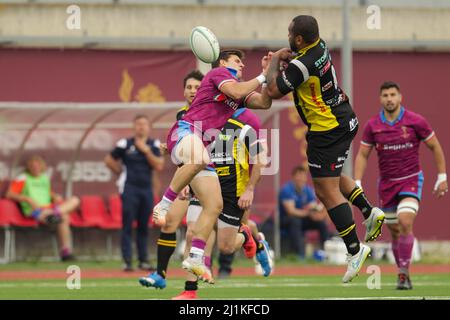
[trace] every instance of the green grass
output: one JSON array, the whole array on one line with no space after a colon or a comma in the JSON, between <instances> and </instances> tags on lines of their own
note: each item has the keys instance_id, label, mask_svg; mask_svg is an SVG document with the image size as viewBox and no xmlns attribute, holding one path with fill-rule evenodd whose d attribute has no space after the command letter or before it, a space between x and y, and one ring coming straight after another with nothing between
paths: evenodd
<instances>
[{"instance_id":1,"label":"green grass","mask_svg":"<svg viewBox=\"0 0 450 320\"><path fill-rule=\"evenodd\" d=\"M63 263L58 261L42 261L38 259L16 262L8 264L0 265L0 271L19 271L32 270L36 269L41 270L65 270L67 266L75 264L79 266L83 269L112 270L120 270L122 266L122 262L118 260L79 260L72 262ZM288 255L276 260L276 266L296 266L315 265L322 266L325 264L309 258L304 261L299 261L296 255ZM253 261L243 258L238 258L233 261L233 267L254 267ZM420 264L449 264L450 261L434 258L425 257L421 259ZM179 268L182 260L173 258L170 262L169 269L174 268ZM374 262L378 265L391 265L388 261L383 260ZM217 256L214 262L217 266ZM135 261L135 266L138 264ZM154 259L151 261L155 262ZM369 256L369 261L371 261Z\"/></svg>"},{"instance_id":2,"label":"green grass","mask_svg":"<svg viewBox=\"0 0 450 320\"><path fill-rule=\"evenodd\" d=\"M409 291L401 291L395 290L396 276L392 275L382 276L381 289L367 289L366 282L369 275L363 274L348 285L340 284L340 276L307 276L289 277L275 276L267 278L257 277L235 277L224 280L220 280L214 285L200 284L199 296L204 299L237 299L244 300L259 299L343 299L347 298L362 299L450 299L450 274L414 275L413 280L414 289ZM123 300L130 299L142 300L147 299L169 299L183 290L184 280L180 278L169 280L167 289L161 290L141 287L136 279L81 279L81 290L70 290L66 288L66 280L0 281L0 299L119 299Z\"/></svg>"}]
</instances>

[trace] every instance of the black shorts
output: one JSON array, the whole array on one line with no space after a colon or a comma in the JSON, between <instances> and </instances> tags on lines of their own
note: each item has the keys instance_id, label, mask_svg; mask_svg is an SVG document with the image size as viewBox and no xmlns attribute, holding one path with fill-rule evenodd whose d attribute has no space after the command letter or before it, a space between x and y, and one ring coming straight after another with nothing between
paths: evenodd
<instances>
[{"instance_id":1,"label":"black shorts","mask_svg":"<svg viewBox=\"0 0 450 320\"><path fill-rule=\"evenodd\" d=\"M329 131L323 132L307 132L306 139L308 143L307 151L308 163L312 178L326 177L337 177L341 175L342 170L344 163L348 156L350 146L358 130L358 121L356 116L352 111L347 118L341 121L341 125L338 127Z\"/></svg>"},{"instance_id":2,"label":"black shorts","mask_svg":"<svg viewBox=\"0 0 450 320\"><path fill-rule=\"evenodd\" d=\"M245 211L238 206L239 197L237 197L235 193L222 193L223 201L223 209L220 215L219 214L219 219L224 222L233 226L240 226L241 222L244 212Z\"/></svg>"}]
</instances>

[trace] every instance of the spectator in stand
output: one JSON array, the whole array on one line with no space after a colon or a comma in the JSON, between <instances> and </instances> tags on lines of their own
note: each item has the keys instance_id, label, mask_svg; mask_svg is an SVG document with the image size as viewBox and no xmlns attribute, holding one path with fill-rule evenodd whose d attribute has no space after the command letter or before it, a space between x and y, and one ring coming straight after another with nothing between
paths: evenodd
<instances>
[{"instance_id":1,"label":"spectator in stand","mask_svg":"<svg viewBox=\"0 0 450 320\"><path fill-rule=\"evenodd\" d=\"M323 249L324 242L329 238L329 233L327 223L327 215L322 204L318 203L313 188L307 184L307 169L302 166L296 166L292 172L292 180L283 186L279 195L279 206L281 227L287 230L288 232L291 245L297 254L300 260L305 260L305 232L309 230L318 230L320 234L320 249Z\"/></svg>"},{"instance_id":2,"label":"spectator in stand","mask_svg":"<svg viewBox=\"0 0 450 320\"><path fill-rule=\"evenodd\" d=\"M27 217L32 217L42 224L56 227L59 242L61 261L68 261L74 260L74 256L72 255L70 221L69 217L70 213L77 209L80 203L79 199L73 196L66 200L60 195L52 191L50 179L46 172L46 164L42 157L33 154L28 160L26 166L26 171L13 180L7 193L6 197L19 203L23 214Z\"/></svg>"}]
</instances>

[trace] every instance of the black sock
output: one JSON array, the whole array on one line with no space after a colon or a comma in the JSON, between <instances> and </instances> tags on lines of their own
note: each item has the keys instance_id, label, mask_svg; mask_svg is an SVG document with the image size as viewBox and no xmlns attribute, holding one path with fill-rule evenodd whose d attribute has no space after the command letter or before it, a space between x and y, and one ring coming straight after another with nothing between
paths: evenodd
<instances>
[{"instance_id":1,"label":"black sock","mask_svg":"<svg viewBox=\"0 0 450 320\"><path fill-rule=\"evenodd\" d=\"M347 248L347 250L350 254L354 255L359 252L360 248L360 243L356 231L351 209L348 203L343 203L333 208L328 210L329 215L339 233L339 235L343 240Z\"/></svg>"},{"instance_id":2,"label":"black sock","mask_svg":"<svg viewBox=\"0 0 450 320\"><path fill-rule=\"evenodd\" d=\"M185 284L185 291L196 291L198 288L197 281L186 281Z\"/></svg>"},{"instance_id":3,"label":"black sock","mask_svg":"<svg viewBox=\"0 0 450 320\"><path fill-rule=\"evenodd\" d=\"M348 197L349 202L351 203L360 209L365 219L366 219L370 216L372 208L373 208L369 202L365 194L361 188L357 186L352 190L352 191Z\"/></svg>"},{"instance_id":4,"label":"black sock","mask_svg":"<svg viewBox=\"0 0 450 320\"><path fill-rule=\"evenodd\" d=\"M166 273L169 261L176 247L176 233L165 233L161 232L160 237L157 242L157 273L164 278L166 277Z\"/></svg>"},{"instance_id":5,"label":"black sock","mask_svg":"<svg viewBox=\"0 0 450 320\"><path fill-rule=\"evenodd\" d=\"M241 231L238 232L244 236L244 240L243 244L244 244L249 240L247 234L245 232Z\"/></svg>"},{"instance_id":6,"label":"black sock","mask_svg":"<svg viewBox=\"0 0 450 320\"><path fill-rule=\"evenodd\" d=\"M256 244L256 252L259 252L264 249L264 247L262 243L258 241L258 238L257 240L253 234L252 235L252 236Z\"/></svg>"}]
</instances>

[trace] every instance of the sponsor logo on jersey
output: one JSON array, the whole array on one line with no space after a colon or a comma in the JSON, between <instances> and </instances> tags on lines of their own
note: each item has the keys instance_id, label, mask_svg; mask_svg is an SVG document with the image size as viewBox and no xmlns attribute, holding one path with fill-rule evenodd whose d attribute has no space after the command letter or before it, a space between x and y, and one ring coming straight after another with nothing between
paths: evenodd
<instances>
[{"instance_id":1,"label":"sponsor logo on jersey","mask_svg":"<svg viewBox=\"0 0 450 320\"><path fill-rule=\"evenodd\" d=\"M410 134L408 133L407 128L406 126L402 126L401 128L403 133L402 132L402 137L406 139L409 138Z\"/></svg>"},{"instance_id":2,"label":"sponsor logo on jersey","mask_svg":"<svg viewBox=\"0 0 450 320\"><path fill-rule=\"evenodd\" d=\"M321 168L323 167L319 164L316 164L308 162L308 164L310 167Z\"/></svg>"},{"instance_id":3,"label":"sponsor logo on jersey","mask_svg":"<svg viewBox=\"0 0 450 320\"><path fill-rule=\"evenodd\" d=\"M414 144L410 142L406 142L408 143L400 144L395 144L391 145L385 144L377 144L377 148L378 150L389 151L394 151L410 149L414 147Z\"/></svg>"},{"instance_id":4,"label":"sponsor logo on jersey","mask_svg":"<svg viewBox=\"0 0 450 320\"><path fill-rule=\"evenodd\" d=\"M331 61L328 61L326 65L320 70L320 75L321 77L330 69L331 65Z\"/></svg>"},{"instance_id":5,"label":"sponsor logo on jersey","mask_svg":"<svg viewBox=\"0 0 450 320\"><path fill-rule=\"evenodd\" d=\"M320 68L327 60L329 63L328 56L328 51L329 50L325 49L323 54L319 59L314 62L316 63L314 63L317 68Z\"/></svg>"},{"instance_id":6,"label":"sponsor logo on jersey","mask_svg":"<svg viewBox=\"0 0 450 320\"><path fill-rule=\"evenodd\" d=\"M358 119L356 118L352 118L349 122L350 132L354 130L358 125Z\"/></svg>"},{"instance_id":7,"label":"sponsor logo on jersey","mask_svg":"<svg viewBox=\"0 0 450 320\"><path fill-rule=\"evenodd\" d=\"M292 84L287 78L286 73L285 75L285 71L283 71L282 74L282 78L284 82L286 85L287 86L292 90L294 90L294 88Z\"/></svg>"},{"instance_id":8,"label":"sponsor logo on jersey","mask_svg":"<svg viewBox=\"0 0 450 320\"><path fill-rule=\"evenodd\" d=\"M331 87L333 86L333 82L331 81L328 82L328 83L323 86L322 87L322 91L326 91L327 90Z\"/></svg>"},{"instance_id":9,"label":"sponsor logo on jersey","mask_svg":"<svg viewBox=\"0 0 450 320\"><path fill-rule=\"evenodd\" d=\"M225 176L230 175L230 167L226 166L228 167L216 167L216 172L218 176Z\"/></svg>"},{"instance_id":10,"label":"sponsor logo on jersey","mask_svg":"<svg viewBox=\"0 0 450 320\"><path fill-rule=\"evenodd\" d=\"M213 97L214 101L226 103L225 104L230 107L234 110L237 110L239 106L239 104L232 99L226 96L226 95L222 93L217 95L216 95Z\"/></svg>"},{"instance_id":11,"label":"sponsor logo on jersey","mask_svg":"<svg viewBox=\"0 0 450 320\"><path fill-rule=\"evenodd\" d=\"M309 86L310 87L311 97L312 100L317 107L321 109L319 110L324 113L325 111L326 113L326 108L318 99L316 92L315 83L313 82L311 82Z\"/></svg>"}]
</instances>

